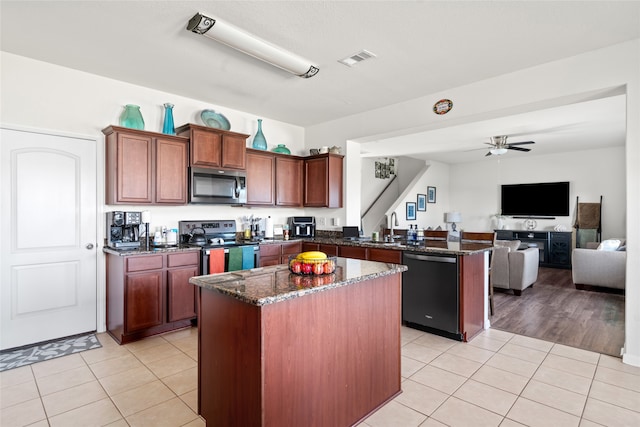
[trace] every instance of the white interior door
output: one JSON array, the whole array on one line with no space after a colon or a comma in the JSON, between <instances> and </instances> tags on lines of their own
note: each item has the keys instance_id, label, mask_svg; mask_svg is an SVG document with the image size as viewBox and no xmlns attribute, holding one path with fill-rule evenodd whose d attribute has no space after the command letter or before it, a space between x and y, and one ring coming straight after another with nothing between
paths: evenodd
<instances>
[{"instance_id":1,"label":"white interior door","mask_svg":"<svg viewBox=\"0 0 640 427\"><path fill-rule=\"evenodd\" d=\"M1 287L0 297L1 325L0 348L5 349L96 330L97 248L96 207L96 140L1 128L0 156L1 227L0 241Z\"/></svg>"}]
</instances>

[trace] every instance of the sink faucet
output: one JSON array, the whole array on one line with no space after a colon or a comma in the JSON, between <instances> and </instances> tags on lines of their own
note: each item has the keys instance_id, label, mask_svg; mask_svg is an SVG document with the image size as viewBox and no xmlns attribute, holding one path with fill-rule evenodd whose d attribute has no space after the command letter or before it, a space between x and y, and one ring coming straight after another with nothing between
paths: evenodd
<instances>
[{"instance_id":1,"label":"sink faucet","mask_svg":"<svg viewBox=\"0 0 640 427\"><path fill-rule=\"evenodd\" d=\"M394 225L397 226L399 226L399 222L398 221L396 211L392 212L390 219L391 224L390 225L390 231L391 239L395 238L394 237Z\"/></svg>"}]
</instances>

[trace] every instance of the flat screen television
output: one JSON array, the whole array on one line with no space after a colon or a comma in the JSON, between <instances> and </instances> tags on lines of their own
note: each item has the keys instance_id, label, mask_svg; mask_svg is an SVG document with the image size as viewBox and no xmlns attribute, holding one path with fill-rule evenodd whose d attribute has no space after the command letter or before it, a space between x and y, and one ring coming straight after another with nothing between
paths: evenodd
<instances>
[{"instance_id":1,"label":"flat screen television","mask_svg":"<svg viewBox=\"0 0 640 427\"><path fill-rule=\"evenodd\" d=\"M569 182L548 182L546 183L516 184L506 184L501 186L501 211L502 215L513 216L533 216L544 217L569 216Z\"/></svg>"}]
</instances>

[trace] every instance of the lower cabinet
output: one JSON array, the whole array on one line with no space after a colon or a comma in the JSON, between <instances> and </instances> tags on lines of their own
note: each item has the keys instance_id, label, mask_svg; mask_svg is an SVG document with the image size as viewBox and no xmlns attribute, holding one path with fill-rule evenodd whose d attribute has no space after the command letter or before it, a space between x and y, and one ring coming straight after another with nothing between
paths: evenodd
<instances>
[{"instance_id":1,"label":"lower cabinet","mask_svg":"<svg viewBox=\"0 0 640 427\"><path fill-rule=\"evenodd\" d=\"M196 287L189 283L189 278L199 275L199 251L188 251L190 252L124 256L107 253L107 331L121 344L191 325L192 320L196 318Z\"/></svg>"},{"instance_id":2,"label":"lower cabinet","mask_svg":"<svg viewBox=\"0 0 640 427\"><path fill-rule=\"evenodd\" d=\"M402 264L402 251L398 250L378 248L354 246L346 246L326 244L322 244L311 242L302 242L302 251L316 251L318 250L325 253L329 256L337 256L383 262L389 263Z\"/></svg>"},{"instance_id":3,"label":"lower cabinet","mask_svg":"<svg viewBox=\"0 0 640 427\"><path fill-rule=\"evenodd\" d=\"M572 237L572 232L540 231L506 230L496 230L496 239L501 240L521 240L521 247L537 247L539 250L539 266L548 267L571 269Z\"/></svg>"},{"instance_id":4,"label":"lower cabinet","mask_svg":"<svg viewBox=\"0 0 640 427\"><path fill-rule=\"evenodd\" d=\"M289 255L295 255L303 251L303 242L299 241L293 242L273 243L261 244L259 248L260 252L260 266L265 266L283 264L288 263ZM314 249L306 249L309 250L316 250Z\"/></svg>"}]
</instances>

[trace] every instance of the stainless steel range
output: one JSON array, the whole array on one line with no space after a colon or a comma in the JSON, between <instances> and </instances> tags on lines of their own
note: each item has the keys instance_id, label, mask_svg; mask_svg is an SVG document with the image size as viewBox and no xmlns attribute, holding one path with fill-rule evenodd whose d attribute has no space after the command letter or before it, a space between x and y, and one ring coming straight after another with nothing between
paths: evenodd
<instances>
[{"instance_id":1,"label":"stainless steel range","mask_svg":"<svg viewBox=\"0 0 640 427\"><path fill-rule=\"evenodd\" d=\"M253 250L253 266L258 267L260 266L259 248L257 242L236 240L236 220L197 220L179 221L179 233L182 244L201 247L201 274L205 275L209 274L210 258L211 251L222 248L225 254L224 271L229 271L229 256L230 248L241 246L251 246Z\"/></svg>"}]
</instances>

